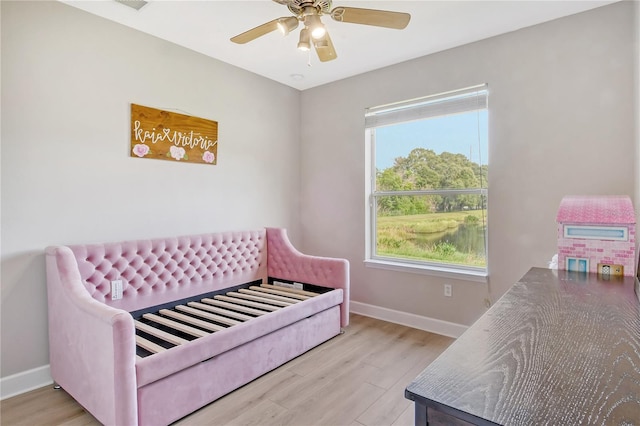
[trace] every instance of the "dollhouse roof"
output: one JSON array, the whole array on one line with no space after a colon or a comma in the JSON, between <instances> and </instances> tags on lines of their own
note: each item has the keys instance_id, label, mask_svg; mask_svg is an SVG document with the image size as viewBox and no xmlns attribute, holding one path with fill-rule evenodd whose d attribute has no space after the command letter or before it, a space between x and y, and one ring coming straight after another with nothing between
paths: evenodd
<instances>
[{"instance_id":1,"label":"dollhouse roof","mask_svg":"<svg viewBox=\"0 0 640 426\"><path fill-rule=\"evenodd\" d=\"M628 196L565 196L562 200L557 215L557 222L562 223L601 224L636 224L635 214L631 200Z\"/></svg>"}]
</instances>

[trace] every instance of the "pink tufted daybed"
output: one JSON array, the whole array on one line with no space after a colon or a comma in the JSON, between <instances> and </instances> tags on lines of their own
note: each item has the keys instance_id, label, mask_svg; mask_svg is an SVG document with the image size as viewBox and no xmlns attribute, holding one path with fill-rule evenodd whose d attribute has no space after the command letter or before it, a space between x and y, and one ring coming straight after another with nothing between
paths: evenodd
<instances>
[{"instance_id":1,"label":"pink tufted daybed","mask_svg":"<svg viewBox=\"0 0 640 426\"><path fill-rule=\"evenodd\" d=\"M47 247L46 258L49 317L50 364L52 378L98 420L106 425L162 425L177 420L340 333L349 321L349 265L346 260L303 255L291 245L284 229L268 228L251 231L219 233L173 238L87 245ZM148 319L160 316L175 306L201 306L205 300L227 299L229 294L252 294L258 291L269 292L256 307L271 296L282 305L245 321L228 319L232 325L223 324L216 331L200 329L202 338L183 333L176 344L161 342L137 328ZM263 285L274 280L305 287L302 291ZM116 294L120 283L122 287L122 299L112 301L112 286ZM155 339L162 347L141 344Z\"/></svg>"}]
</instances>

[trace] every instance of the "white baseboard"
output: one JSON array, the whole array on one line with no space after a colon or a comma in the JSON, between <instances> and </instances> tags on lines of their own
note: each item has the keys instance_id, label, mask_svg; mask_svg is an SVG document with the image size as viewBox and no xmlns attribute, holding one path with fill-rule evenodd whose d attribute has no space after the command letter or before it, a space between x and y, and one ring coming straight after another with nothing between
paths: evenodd
<instances>
[{"instance_id":1,"label":"white baseboard","mask_svg":"<svg viewBox=\"0 0 640 426\"><path fill-rule=\"evenodd\" d=\"M350 311L354 313L418 329L450 337L457 338L469 327L459 324L445 321L390 309L386 308L354 301L350 301Z\"/></svg>"},{"instance_id":2,"label":"white baseboard","mask_svg":"<svg viewBox=\"0 0 640 426\"><path fill-rule=\"evenodd\" d=\"M0 378L0 400L12 397L53 383L50 373L49 365L44 365L46 366L39 367L6 377Z\"/></svg>"}]
</instances>

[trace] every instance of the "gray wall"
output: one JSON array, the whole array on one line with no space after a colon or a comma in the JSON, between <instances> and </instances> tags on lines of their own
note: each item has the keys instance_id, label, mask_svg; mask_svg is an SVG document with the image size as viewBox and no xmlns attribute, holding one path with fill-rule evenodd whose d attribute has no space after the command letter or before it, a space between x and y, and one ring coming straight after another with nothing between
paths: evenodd
<instances>
[{"instance_id":1,"label":"gray wall","mask_svg":"<svg viewBox=\"0 0 640 426\"><path fill-rule=\"evenodd\" d=\"M354 301L467 325L484 311L484 297L496 299L532 265L544 266L555 251L555 213L564 194L628 194L640 199L638 180L640 131L637 127L639 89L630 90L638 73L637 25L640 19L627 1L403 63L301 93L201 55L56 2L1 2L0 11L2 22L1 283L2 378L48 364L46 297L43 250L46 245L156 237L264 226L287 226L297 247L309 253L347 257L351 262ZM364 268L365 223L363 110L367 107L487 82L490 90L490 285L454 280L454 298L442 297L442 279L421 275ZM219 164L214 167L129 158L129 106L132 102L218 120L220 127ZM316 111L321 120L305 120L301 127L299 111Z\"/></svg>"},{"instance_id":2,"label":"gray wall","mask_svg":"<svg viewBox=\"0 0 640 426\"><path fill-rule=\"evenodd\" d=\"M294 241L299 238L299 91L57 2L2 2L2 259L1 293L2 377L48 364L47 313L43 249L49 245L160 237L269 226L286 226ZM129 156L130 102L216 120L219 124L218 166L212 166L133 158Z\"/></svg>"},{"instance_id":3,"label":"gray wall","mask_svg":"<svg viewBox=\"0 0 640 426\"><path fill-rule=\"evenodd\" d=\"M562 197L571 194L625 194L634 197L635 150L634 115L634 42L632 3L622 2L424 57L302 92L302 111L321 111L322 120L308 121L303 125L301 216L305 251L329 251L351 261L353 301L461 324L470 324L485 311L484 300L488 295L494 301L532 266L546 267L556 249L556 212ZM403 272L385 271L365 267L365 155L363 116L364 108L481 84L489 84L489 258L490 280L488 285ZM453 298L443 297L443 282L453 283Z\"/></svg>"}]
</instances>

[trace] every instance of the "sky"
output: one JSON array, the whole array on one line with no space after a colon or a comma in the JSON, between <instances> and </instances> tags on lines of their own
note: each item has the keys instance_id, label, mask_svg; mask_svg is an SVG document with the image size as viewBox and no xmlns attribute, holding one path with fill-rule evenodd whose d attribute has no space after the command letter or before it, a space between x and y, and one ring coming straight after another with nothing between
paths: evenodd
<instances>
[{"instance_id":1,"label":"sky","mask_svg":"<svg viewBox=\"0 0 640 426\"><path fill-rule=\"evenodd\" d=\"M446 152L463 154L473 162L488 165L488 147L487 110L445 116L376 128L376 141L375 145L376 157L376 169L382 170L392 166L396 157L406 157L413 148L422 147L433 150L438 154Z\"/></svg>"}]
</instances>

